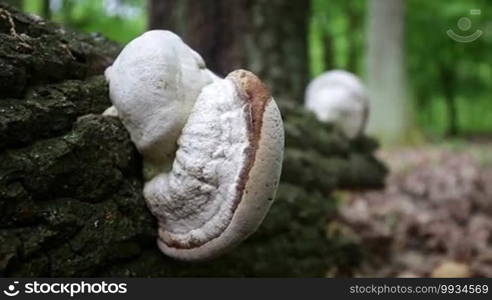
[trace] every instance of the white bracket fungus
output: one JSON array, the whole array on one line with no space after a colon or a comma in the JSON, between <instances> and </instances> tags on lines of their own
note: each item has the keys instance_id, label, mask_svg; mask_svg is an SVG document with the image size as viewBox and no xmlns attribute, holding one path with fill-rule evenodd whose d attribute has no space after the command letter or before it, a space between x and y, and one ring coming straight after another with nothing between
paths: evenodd
<instances>
[{"instance_id":1,"label":"white bracket fungus","mask_svg":"<svg viewBox=\"0 0 492 300\"><path fill-rule=\"evenodd\" d=\"M177 259L192 260L206 259L220 255L242 241L255 231L261 223L273 201L280 175L283 156L284 138L283 125L279 110L265 85L251 72L240 70L232 72L223 80L206 69L203 59L177 36L169 31L154 30L146 33L129 43L106 73L110 88L110 98L115 108L108 109L107 114L119 116L144 159L148 178L144 188L144 196L151 212L157 217L159 225L158 245L162 252Z\"/></svg>"},{"instance_id":2,"label":"white bracket fungus","mask_svg":"<svg viewBox=\"0 0 492 300\"><path fill-rule=\"evenodd\" d=\"M352 139L363 133L366 125L369 111L369 101L367 93L361 81L354 75L348 72L341 70L336 70L323 73L311 81L306 90L305 99L305 108L313 112L320 121L332 123L342 131L348 137Z\"/></svg>"}]
</instances>

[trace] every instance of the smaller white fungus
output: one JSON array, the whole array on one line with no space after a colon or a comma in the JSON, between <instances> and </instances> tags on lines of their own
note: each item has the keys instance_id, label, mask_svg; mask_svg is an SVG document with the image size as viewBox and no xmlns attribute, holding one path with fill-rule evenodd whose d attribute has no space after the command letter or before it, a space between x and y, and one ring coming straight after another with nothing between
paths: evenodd
<instances>
[{"instance_id":1,"label":"smaller white fungus","mask_svg":"<svg viewBox=\"0 0 492 300\"><path fill-rule=\"evenodd\" d=\"M352 139L363 133L366 125L369 111L369 101L368 94L362 82L354 74L341 70L334 70L323 73L311 81L306 90L305 99L305 105L306 109L313 112L320 121L334 124L337 127L348 137Z\"/></svg>"}]
</instances>

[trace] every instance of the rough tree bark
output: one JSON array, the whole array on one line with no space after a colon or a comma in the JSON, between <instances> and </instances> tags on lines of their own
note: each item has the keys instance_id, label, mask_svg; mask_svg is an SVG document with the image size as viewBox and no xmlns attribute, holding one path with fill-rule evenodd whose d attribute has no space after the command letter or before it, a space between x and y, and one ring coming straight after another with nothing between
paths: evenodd
<instances>
[{"instance_id":1,"label":"rough tree bark","mask_svg":"<svg viewBox=\"0 0 492 300\"><path fill-rule=\"evenodd\" d=\"M118 47L100 37L74 33L39 19L27 16L0 3L0 276L324 276L329 268L345 275L361 260L361 248L340 237L328 236L325 230L327 218L334 213L335 203L328 194L336 187L378 187L382 185L386 170L372 155L375 145L371 140L365 138L352 142L347 141L342 135L317 122L312 115L294 111L289 112L290 118L285 122L287 145L283 174L276 201L260 230L231 253L212 261L193 264L175 261L161 254L156 247L156 222L146 208L142 193L141 159L118 119L99 115L110 104L106 82L101 74L118 52Z\"/></svg>"}]
</instances>

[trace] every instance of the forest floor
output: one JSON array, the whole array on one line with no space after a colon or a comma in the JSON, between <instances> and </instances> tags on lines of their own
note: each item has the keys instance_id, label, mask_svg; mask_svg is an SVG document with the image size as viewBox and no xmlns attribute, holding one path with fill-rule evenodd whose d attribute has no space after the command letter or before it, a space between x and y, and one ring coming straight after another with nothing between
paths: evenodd
<instances>
[{"instance_id":1,"label":"forest floor","mask_svg":"<svg viewBox=\"0 0 492 300\"><path fill-rule=\"evenodd\" d=\"M344 195L338 218L335 222L344 229L345 233L358 241L367 252L368 258L362 267L354 276L386 277L390 276L413 277L445 277L492 276L492 142L432 144L414 148L404 148L382 151L377 155L389 165L391 173L387 180L386 190L381 191L348 193Z\"/></svg>"}]
</instances>

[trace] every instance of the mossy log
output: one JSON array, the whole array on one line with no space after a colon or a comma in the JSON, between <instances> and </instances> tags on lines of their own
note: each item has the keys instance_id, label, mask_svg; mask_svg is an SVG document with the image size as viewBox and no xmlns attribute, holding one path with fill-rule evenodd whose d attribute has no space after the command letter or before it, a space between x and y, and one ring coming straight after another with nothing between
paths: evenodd
<instances>
[{"instance_id":1,"label":"mossy log","mask_svg":"<svg viewBox=\"0 0 492 300\"><path fill-rule=\"evenodd\" d=\"M376 147L374 141L365 137L350 142L340 133L316 121L313 115L292 107L282 107L286 129L286 152L283 173L275 204L258 232L229 254L211 261L199 263L178 262L161 254L156 245L157 224L147 209L142 194L141 159L119 119L99 115L110 105L107 84L101 74L117 54L120 48L102 37L76 33L0 4L0 276L321 276L334 267L341 274L348 274L361 258L361 251L353 244L341 238L328 238L325 231L326 220L334 212L335 202L329 194L336 188L373 188L382 186L387 169L371 155Z\"/></svg>"}]
</instances>

